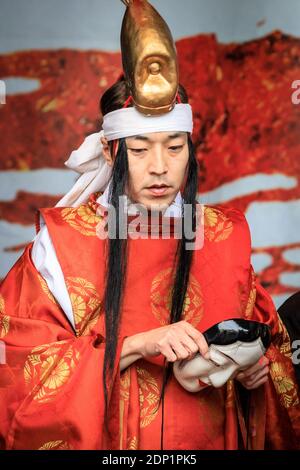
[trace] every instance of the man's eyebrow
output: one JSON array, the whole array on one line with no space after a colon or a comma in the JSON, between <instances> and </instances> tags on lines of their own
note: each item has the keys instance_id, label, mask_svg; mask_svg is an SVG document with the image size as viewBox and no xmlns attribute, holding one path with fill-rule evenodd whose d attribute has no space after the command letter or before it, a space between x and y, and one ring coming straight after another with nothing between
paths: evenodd
<instances>
[{"instance_id":1,"label":"man's eyebrow","mask_svg":"<svg viewBox=\"0 0 300 470\"><path fill-rule=\"evenodd\" d=\"M179 132L172 134L168 135L165 141L174 139L180 137L181 137L186 133L184 132ZM138 140L150 142L152 140L146 136L142 135L136 135L136 136L129 137L134 140Z\"/></svg>"},{"instance_id":2,"label":"man's eyebrow","mask_svg":"<svg viewBox=\"0 0 300 470\"><path fill-rule=\"evenodd\" d=\"M185 132L179 132L172 134L168 136L166 140L169 140L184 136L185 134Z\"/></svg>"},{"instance_id":3,"label":"man's eyebrow","mask_svg":"<svg viewBox=\"0 0 300 470\"><path fill-rule=\"evenodd\" d=\"M142 135L135 135L137 136L132 136L128 138L135 140L147 141L151 140L147 137Z\"/></svg>"}]
</instances>

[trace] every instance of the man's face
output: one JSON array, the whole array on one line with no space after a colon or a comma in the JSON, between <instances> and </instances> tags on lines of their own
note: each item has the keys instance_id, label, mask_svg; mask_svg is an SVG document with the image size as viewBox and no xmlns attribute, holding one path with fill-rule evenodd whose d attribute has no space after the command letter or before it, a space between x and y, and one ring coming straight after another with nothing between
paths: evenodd
<instances>
[{"instance_id":1,"label":"man's face","mask_svg":"<svg viewBox=\"0 0 300 470\"><path fill-rule=\"evenodd\" d=\"M142 204L149 209L158 210L165 210L172 202L183 183L189 157L187 132L155 132L126 138L126 142L128 154L129 174L129 180L126 192L132 202Z\"/></svg>"}]
</instances>

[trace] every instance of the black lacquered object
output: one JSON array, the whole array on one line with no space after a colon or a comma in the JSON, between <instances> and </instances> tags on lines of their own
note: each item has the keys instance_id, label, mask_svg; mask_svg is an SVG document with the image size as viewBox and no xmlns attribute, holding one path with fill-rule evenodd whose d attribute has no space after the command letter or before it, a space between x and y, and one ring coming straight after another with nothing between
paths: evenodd
<instances>
[{"instance_id":1,"label":"black lacquered object","mask_svg":"<svg viewBox=\"0 0 300 470\"><path fill-rule=\"evenodd\" d=\"M227 345L237 342L235 341L250 342L255 341L256 339L260 338L266 350L268 348L271 342L271 335L270 328L268 325L255 321L238 318L232 318L234 319L225 320L214 325L203 333L208 345L214 344L219 345Z\"/></svg>"}]
</instances>

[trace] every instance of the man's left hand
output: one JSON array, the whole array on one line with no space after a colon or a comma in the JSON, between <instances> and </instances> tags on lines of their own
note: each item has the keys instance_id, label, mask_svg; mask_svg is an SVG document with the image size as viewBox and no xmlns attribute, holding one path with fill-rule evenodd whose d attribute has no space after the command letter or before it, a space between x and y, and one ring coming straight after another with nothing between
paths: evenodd
<instances>
[{"instance_id":1,"label":"man's left hand","mask_svg":"<svg viewBox=\"0 0 300 470\"><path fill-rule=\"evenodd\" d=\"M263 384L268 381L269 367L269 360L266 356L262 356L257 363L247 369L243 370L244 371L238 373L235 377L246 389L253 389L257 388Z\"/></svg>"}]
</instances>

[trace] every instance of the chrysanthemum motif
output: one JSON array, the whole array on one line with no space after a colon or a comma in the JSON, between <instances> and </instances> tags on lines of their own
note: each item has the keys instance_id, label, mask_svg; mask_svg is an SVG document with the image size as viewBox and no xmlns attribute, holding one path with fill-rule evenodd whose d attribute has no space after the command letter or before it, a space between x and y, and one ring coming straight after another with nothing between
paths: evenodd
<instances>
[{"instance_id":1,"label":"chrysanthemum motif","mask_svg":"<svg viewBox=\"0 0 300 470\"><path fill-rule=\"evenodd\" d=\"M94 284L87 280L81 277L76 277L68 276L66 279L66 283L70 298L75 321L77 335L80 336L89 334L98 321L101 311L101 300Z\"/></svg>"},{"instance_id":2,"label":"chrysanthemum motif","mask_svg":"<svg viewBox=\"0 0 300 470\"><path fill-rule=\"evenodd\" d=\"M47 387L50 389L55 389L63 385L67 381L70 374L70 368L67 363L63 360L58 361L58 357L57 356L53 356L48 358L41 364L41 379L43 382L45 387ZM55 365L55 364L57 360L59 364Z\"/></svg>"},{"instance_id":3,"label":"chrysanthemum motif","mask_svg":"<svg viewBox=\"0 0 300 470\"><path fill-rule=\"evenodd\" d=\"M72 304L75 321L76 325L80 323L84 317L86 312L86 303L82 297L73 293L70 294L70 299Z\"/></svg>"},{"instance_id":4,"label":"chrysanthemum motif","mask_svg":"<svg viewBox=\"0 0 300 470\"><path fill-rule=\"evenodd\" d=\"M93 225L97 224L99 221L99 217L95 215L93 211L89 210L91 209L85 205L83 205L78 207L78 214L81 219L88 224Z\"/></svg>"},{"instance_id":5,"label":"chrysanthemum motif","mask_svg":"<svg viewBox=\"0 0 300 470\"><path fill-rule=\"evenodd\" d=\"M154 315L161 325L165 325L169 323L169 319L171 307L171 286L174 281L174 274L171 274L172 268L168 268L163 270L156 275L152 282L150 294L151 307ZM191 273L183 308L183 319L190 322L195 327L200 321L204 313L203 302L203 298L199 282L197 280Z\"/></svg>"},{"instance_id":6,"label":"chrysanthemum motif","mask_svg":"<svg viewBox=\"0 0 300 470\"><path fill-rule=\"evenodd\" d=\"M78 231L83 235L88 236L96 236L96 232L97 224L101 221L101 217L94 212L89 205L84 204L76 208L69 207L62 209L61 214L63 220L69 224L73 228Z\"/></svg>"},{"instance_id":7,"label":"chrysanthemum motif","mask_svg":"<svg viewBox=\"0 0 300 470\"><path fill-rule=\"evenodd\" d=\"M67 341L56 342L56 343L42 345L33 349L28 357L24 367L24 381L31 390L31 394L34 400L40 403L47 403L53 400L58 393L60 392L70 379L73 371L78 363L81 354L71 345L66 348Z\"/></svg>"},{"instance_id":8,"label":"chrysanthemum motif","mask_svg":"<svg viewBox=\"0 0 300 470\"><path fill-rule=\"evenodd\" d=\"M205 207L204 214L204 222L207 227L215 227L217 223L218 219L218 216L216 210L209 207Z\"/></svg>"},{"instance_id":9,"label":"chrysanthemum motif","mask_svg":"<svg viewBox=\"0 0 300 470\"><path fill-rule=\"evenodd\" d=\"M226 216L223 212L218 209L213 207L205 206L204 213L204 234L205 238L212 242L219 242L228 239L231 234L233 230L233 225L232 221L228 218Z\"/></svg>"}]
</instances>

